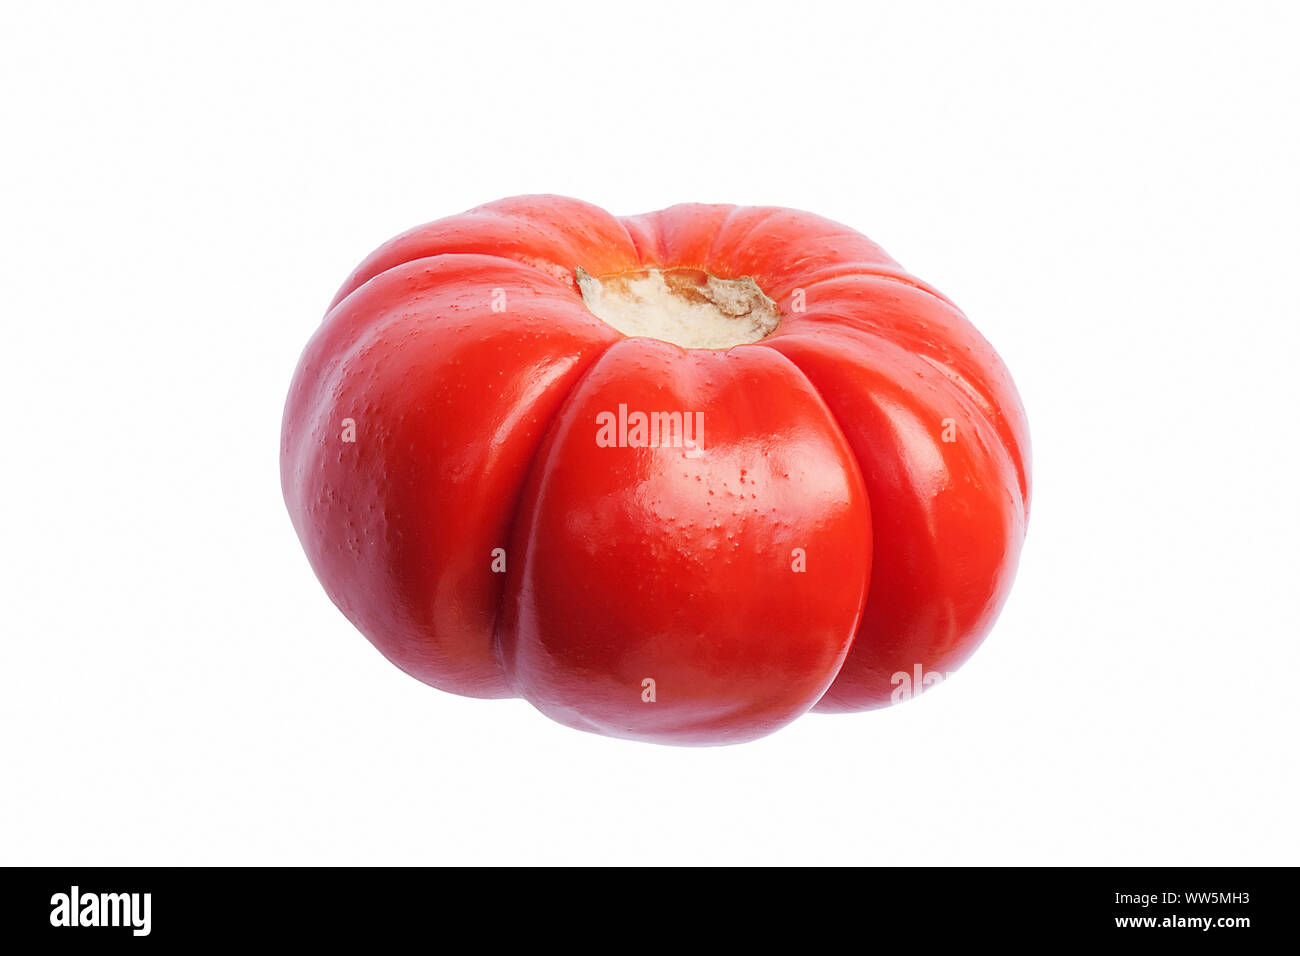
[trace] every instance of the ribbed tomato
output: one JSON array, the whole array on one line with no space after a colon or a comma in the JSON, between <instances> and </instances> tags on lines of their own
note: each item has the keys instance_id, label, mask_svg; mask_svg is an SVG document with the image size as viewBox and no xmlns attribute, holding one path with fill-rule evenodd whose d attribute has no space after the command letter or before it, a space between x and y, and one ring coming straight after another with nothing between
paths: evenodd
<instances>
[{"instance_id":1,"label":"ribbed tomato","mask_svg":"<svg viewBox=\"0 0 1300 956\"><path fill-rule=\"evenodd\" d=\"M1025 528L1029 499L1028 434L1017 391L997 355L954 305L855 231L811 214L779 208L692 204L623 219L571 198L531 196L504 200L414 229L379 248L347 280L300 360L284 414L281 459L284 497L311 564L337 607L396 665L437 688L476 697L521 696L564 724L609 735L681 744L731 743L767 734L810 709L841 711L879 707L960 665L986 633L1008 593Z\"/></svg>"}]
</instances>

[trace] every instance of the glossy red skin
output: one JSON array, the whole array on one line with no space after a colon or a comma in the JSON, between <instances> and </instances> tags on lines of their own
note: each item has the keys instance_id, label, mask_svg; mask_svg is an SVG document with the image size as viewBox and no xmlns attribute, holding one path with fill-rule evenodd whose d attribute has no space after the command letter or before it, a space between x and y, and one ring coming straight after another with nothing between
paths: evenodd
<instances>
[{"instance_id":1,"label":"glossy red skin","mask_svg":"<svg viewBox=\"0 0 1300 956\"><path fill-rule=\"evenodd\" d=\"M949 672L969 656L992 624L1010 588L1029 510L1029 442L1024 413L1010 376L994 351L954 306L854 230L806 213L776 208L689 204L623 220L575 199L531 195L497 202L412 230L375 251L344 284L300 362L285 408L281 460L285 501L313 567L333 601L392 662L435 688L477 697L522 696L563 724L608 735L677 744L731 744L767 734L808 710L861 710L889 704L902 674ZM653 339L625 337L586 310L576 283L577 266L596 276L660 267L700 268L723 278L751 277L781 308L781 323L764 341L727 350L688 350ZM679 448L600 448L595 416L622 405L634 410L703 412L703 454ZM493 571L493 549L505 549L507 572ZM356 441L341 440L346 418L355 420ZM655 701L642 699L645 679L654 680Z\"/></svg>"}]
</instances>

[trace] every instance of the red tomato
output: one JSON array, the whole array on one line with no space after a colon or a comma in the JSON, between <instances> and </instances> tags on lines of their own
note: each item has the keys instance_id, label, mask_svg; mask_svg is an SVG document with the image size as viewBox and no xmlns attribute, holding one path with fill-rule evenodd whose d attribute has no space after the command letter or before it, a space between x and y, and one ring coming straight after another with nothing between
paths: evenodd
<instances>
[{"instance_id":1,"label":"red tomato","mask_svg":"<svg viewBox=\"0 0 1300 956\"><path fill-rule=\"evenodd\" d=\"M335 604L395 665L438 689L476 697L522 696L560 723L601 734L679 744L732 743L767 734L808 710L872 709L913 694L961 664L988 631L1009 590L1025 529L1029 497L1029 445L1025 417L1013 383L997 355L954 305L855 231L810 214L781 208L687 205L625 219L565 197L531 196L504 200L412 230L379 248L346 281L300 361L285 409L281 453L284 498L313 568Z\"/></svg>"}]
</instances>

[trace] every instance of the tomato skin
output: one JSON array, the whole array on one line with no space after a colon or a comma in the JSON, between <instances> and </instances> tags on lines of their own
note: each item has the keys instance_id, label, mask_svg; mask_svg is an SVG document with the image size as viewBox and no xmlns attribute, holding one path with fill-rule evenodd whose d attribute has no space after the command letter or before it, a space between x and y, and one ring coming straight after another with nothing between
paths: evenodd
<instances>
[{"instance_id":1,"label":"tomato skin","mask_svg":"<svg viewBox=\"0 0 1300 956\"><path fill-rule=\"evenodd\" d=\"M502 678L493 634L505 579L488 566L491 550L506 545L513 508L537 445L564 396L587 365L619 335L572 302L565 287L518 263L482 256L449 255L406 263L387 271L337 305L305 352L289 398L283 434L282 473L286 502L314 569L336 605L390 660L412 675L443 690L480 697L514 696ZM517 312L492 312L490 296L476 294L481 285L513 297ZM339 440L346 419L355 420L356 442Z\"/></svg>"},{"instance_id":2,"label":"tomato skin","mask_svg":"<svg viewBox=\"0 0 1300 956\"><path fill-rule=\"evenodd\" d=\"M576 199L534 195L507 199L409 231L371 254L344 284L300 361L285 408L280 459L285 501L316 575L343 613L397 666L434 687L474 697L522 696L563 724L605 734L675 744L735 743L767 734L808 710L863 710L890 703L898 672L944 673L958 666L984 638L1009 590L1027 520L1030 489L1028 428L1014 385L999 358L950 301L907 273L875 244L849 228L797 210L691 204L621 220ZM781 308L781 324L763 341L726 350L685 349L653 339L627 338L587 311L575 282L578 266L595 276L675 266L753 279ZM603 447L597 417L621 407L648 412L700 413L703 447Z\"/></svg>"},{"instance_id":3,"label":"tomato skin","mask_svg":"<svg viewBox=\"0 0 1300 956\"><path fill-rule=\"evenodd\" d=\"M1008 591L1024 531L1025 518L1018 492L1018 475L990 426L966 397L954 395L936 367L889 343L853 338L855 348L845 349L835 336L789 335L771 345L795 361L817 388L841 424L862 470L873 509L875 539L872 593L885 596L868 602L852 651L834 684L815 708L820 711L851 711L888 705L899 683L898 674L946 675L966 660L993 622ZM943 421L949 421L955 441L943 442Z\"/></svg>"},{"instance_id":4,"label":"tomato skin","mask_svg":"<svg viewBox=\"0 0 1300 956\"><path fill-rule=\"evenodd\" d=\"M685 743L739 742L774 730L816 704L844 661L863 602L870 563L870 515L853 455L815 390L790 362L770 349L738 347L726 352L682 349L666 343L640 338L622 340L605 353L570 396L535 465L511 551L521 572L510 581L501 647L515 688L544 712L564 723L614 736ZM623 403L632 408L705 409L701 455L693 458L685 447L609 448L594 443L596 416ZM640 696L646 678L655 681L656 701L651 707Z\"/></svg>"}]
</instances>

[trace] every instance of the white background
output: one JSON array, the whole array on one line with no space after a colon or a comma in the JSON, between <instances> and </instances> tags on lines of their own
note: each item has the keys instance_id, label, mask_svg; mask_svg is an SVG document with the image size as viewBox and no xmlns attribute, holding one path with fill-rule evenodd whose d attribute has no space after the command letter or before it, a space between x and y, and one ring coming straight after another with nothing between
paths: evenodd
<instances>
[{"instance_id":1,"label":"white background","mask_svg":"<svg viewBox=\"0 0 1300 956\"><path fill-rule=\"evenodd\" d=\"M0 862L35 864L252 863L1297 863L1297 316L1299 19L1281 4L521 4L7 5L1 28L0 448L4 514L0 560ZM690 200L805 207L858 228L959 302L1006 359L1020 386L1034 431L1036 492L1028 542L1011 600L986 645L959 674L921 699L882 713L805 717L767 740L728 749L677 749L601 739L553 725L524 703L465 700L431 690L392 668L334 609L312 575L280 499L277 457L281 407L297 357L340 281L373 246L411 225L525 191L571 194L625 215Z\"/></svg>"}]
</instances>

